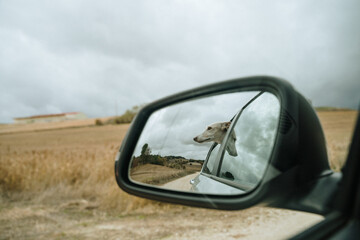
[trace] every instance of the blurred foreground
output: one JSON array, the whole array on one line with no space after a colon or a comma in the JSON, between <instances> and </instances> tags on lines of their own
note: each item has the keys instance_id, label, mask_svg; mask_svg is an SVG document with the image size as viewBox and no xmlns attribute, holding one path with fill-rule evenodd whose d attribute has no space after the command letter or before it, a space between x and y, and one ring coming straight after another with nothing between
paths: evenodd
<instances>
[{"instance_id":1,"label":"blurred foreground","mask_svg":"<svg viewBox=\"0 0 360 240\"><path fill-rule=\"evenodd\" d=\"M288 237L322 219L321 216L284 210L256 207L241 211L227 212L192 208L155 202L131 196L120 190L116 184L114 176L114 159L129 126L128 124L99 126L75 124L74 126L56 127L42 127L40 131L34 131L30 125L17 127L13 125L1 126L0 130L0 239L100 239L215 239L219 238L236 239L251 239ZM326 136L331 168L339 172L346 156L356 117L356 111L323 111L319 114Z\"/></svg>"}]
</instances>

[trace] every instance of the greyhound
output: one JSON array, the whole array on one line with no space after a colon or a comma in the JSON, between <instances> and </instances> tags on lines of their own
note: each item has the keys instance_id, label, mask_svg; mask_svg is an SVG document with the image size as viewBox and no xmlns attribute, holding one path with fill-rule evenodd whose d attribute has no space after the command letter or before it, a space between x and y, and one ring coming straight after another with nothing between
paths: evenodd
<instances>
[{"instance_id":1,"label":"greyhound","mask_svg":"<svg viewBox=\"0 0 360 240\"><path fill-rule=\"evenodd\" d=\"M230 126L231 122L217 122L219 123L214 123L208 126L206 130L201 134L195 137L193 140L199 143L207 142L211 142L212 141L221 144L224 138L226 133ZM233 131L232 131L227 144L226 149L231 156L237 156L237 152L235 144L236 138L235 132Z\"/></svg>"}]
</instances>

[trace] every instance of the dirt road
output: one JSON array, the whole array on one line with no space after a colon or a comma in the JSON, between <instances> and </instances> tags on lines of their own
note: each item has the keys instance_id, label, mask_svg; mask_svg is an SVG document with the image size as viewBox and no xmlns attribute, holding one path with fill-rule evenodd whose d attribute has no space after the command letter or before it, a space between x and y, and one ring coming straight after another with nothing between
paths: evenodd
<instances>
[{"instance_id":1,"label":"dirt road","mask_svg":"<svg viewBox=\"0 0 360 240\"><path fill-rule=\"evenodd\" d=\"M184 191L190 191L191 186L190 181L190 180L195 178L199 173L194 173L175 180L165 184L160 187L162 187L175 190Z\"/></svg>"},{"instance_id":2,"label":"dirt road","mask_svg":"<svg viewBox=\"0 0 360 240\"><path fill-rule=\"evenodd\" d=\"M235 239L282 239L287 238L323 219L316 215L292 211L260 207L255 207L241 211L220 211L185 207L173 205L165 205L158 207L148 207L140 210L119 215L98 210L91 202L81 199L62 203L57 206L53 205L25 204L8 204L0 209L0 239L98 239L145 240L165 239L170 240L186 239L193 240L226 239L230 240Z\"/></svg>"}]
</instances>

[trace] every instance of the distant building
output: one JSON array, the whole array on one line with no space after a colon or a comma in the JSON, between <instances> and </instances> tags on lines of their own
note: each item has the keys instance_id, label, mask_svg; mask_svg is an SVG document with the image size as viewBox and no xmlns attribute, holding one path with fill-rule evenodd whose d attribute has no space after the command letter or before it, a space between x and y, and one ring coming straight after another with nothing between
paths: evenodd
<instances>
[{"instance_id":1,"label":"distant building","mask_svg":"<svg viewBox=\"0 0 360 240\"><path fill-rule=\"evenodd\" d=\"M27 117L24 117L14 118L14 123L19 124L39 123L59 122L64 121L80 119L86 119L87 117L86 115L80 112L68 112L70 113L51 114L43 115L39 115Z\"/></svg>"}]
</instances>

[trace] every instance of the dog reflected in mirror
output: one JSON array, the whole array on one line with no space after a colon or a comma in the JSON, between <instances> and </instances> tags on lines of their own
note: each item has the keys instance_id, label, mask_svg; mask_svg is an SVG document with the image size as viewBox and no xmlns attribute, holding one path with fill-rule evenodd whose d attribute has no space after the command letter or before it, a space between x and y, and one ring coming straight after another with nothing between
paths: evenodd
<instances>
[{"instance_id":1,"label":"dog reflected in mirror","mask_svg":"<svg viewBox=\"0 0 360 240\"><path fill-rule=\"evenodd\" d=\"M219 123L214 123L208 126L205 131L201 134L195 137L193 140L199 143L210 142L215 142L219 144L221 144L231 124L231 122L217 122ZM236 140L236 136L234 131L232 131L228 141L227 144L226 149L230 156L237 156L237 152L235 144Z\"/></svg>"}]
</instances>

